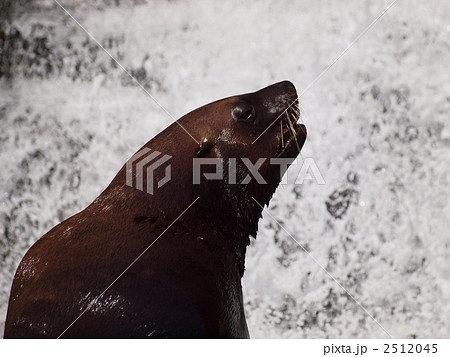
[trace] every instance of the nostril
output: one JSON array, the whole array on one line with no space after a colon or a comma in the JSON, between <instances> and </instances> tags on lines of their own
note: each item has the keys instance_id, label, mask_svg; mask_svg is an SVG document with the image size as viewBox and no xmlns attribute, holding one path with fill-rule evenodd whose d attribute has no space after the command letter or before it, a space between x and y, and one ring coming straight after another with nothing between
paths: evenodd
<instances>
[{"instance_id":1,"label":"nostril","mask_svg":"<svg viewBox=\"0 0 450 357\"><path fill-rule=\"evenodd\" d=\"M253 120L255 116L255 110L253 106L245 104L241 104L232 109L232 117L236 120L238 121L249 122Z\"/></svg>"}]
</instances>

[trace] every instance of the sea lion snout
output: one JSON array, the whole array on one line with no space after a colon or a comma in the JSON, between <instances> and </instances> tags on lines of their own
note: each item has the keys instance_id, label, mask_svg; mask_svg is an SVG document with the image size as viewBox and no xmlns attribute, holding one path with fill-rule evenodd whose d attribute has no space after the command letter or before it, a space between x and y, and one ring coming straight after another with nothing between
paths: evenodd
<instances>
[{"instance_id":1,"label":"sea lion snout","mask_svg":"<svg viewBox=\"0 0 450 357\"><path fill-rule=\"evenodd\" d=\"M265 88L266 89L278 90L283 93L288 92L290 92L295 98L297 95L295 87L292 82L286 80L274 84Z\"/></svg>"},{"instance_id":2,"label":"sea lion snout","mask_svg":"<svg viewBox=\"0 0 450 357\"><path fill-rule=\"evenodd\" d=\"M292 82L288 81L283 81L274 84L262 89L257 92L261 95L273 98L273 101L279 102L280 101L287 105L291 104L293 100L297 99L297 94L296 89Z\"/></svg>"},{"instance_id":3,"label":"sea lion snout","mask_svg":"<svg viewBox=\"0 0 450 357\"><path fill-rule=\"evenodd\" d=\"M246 123L252 123L259 127L264 127L271 126L274 121L280 117L288 109L293 105L298 103L297 93L294 85L289 81L282 81L259 90L255 92L235 97L233 97L233 103L230 109L231 117L235 122Z\"/></svg>"},{"instance_id":4,"label":"sea lion snout","mask_svg":"<svg viewBox=\"0 0 450 357\"><path fill-rule=\"evenodd\" d=\"M264 99L263 104L268 113L272 115L279 115L285 110L289 108L297 99L297 93L294 85L289 81L284 81L272 85L265 88L257 92Z\"/></svg>"}]
</instances>

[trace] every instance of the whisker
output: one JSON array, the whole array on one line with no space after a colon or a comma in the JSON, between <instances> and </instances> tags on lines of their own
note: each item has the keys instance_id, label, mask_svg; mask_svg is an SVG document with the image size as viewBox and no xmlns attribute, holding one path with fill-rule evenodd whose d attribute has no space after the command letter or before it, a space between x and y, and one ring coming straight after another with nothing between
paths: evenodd
<instances>
[{"instance_id":1,"label":"whisker","mask_svg":"<svg viewBox=\"0 0 450 357\"><path fill-rule=\"evenodd\" d=\"M289 118L289 123L293 132L293 136L297 147L298 149L299 154L301 155L303 161L303 158L301 154L301 150L297 139L296 132L290 119L290 115Z\"/></svg>"},{"instance_id":2,"label":"whisker","mask_svg":"<svg viewBox=\"0 0 450 357\"><path fill-rule=\"evenodd\" d=\"M296 132L292 122L291 119L291 117L288 113L287 119L289 120L287 120L293 136L295 137Z\"/></svg>"},{"instance_id":3,"label":"whisker","mask_svg":"<svg viewBox=\"0 0 450 357\"><path fill-rule=\"evenodd\" d=\"M297 117L298 118L294 117L294 121L296 124L299 120L303 125L303 121L301 115L300 116L300 111L296 112L295 113ZM302 126L301 128L302 132L306 135L306 132L304 128ZM299 111L298 107L297 108Z\"/></svg>"},{"instance_id":4,"label":"whisker","mask_svg":"<svg viewBox=\"0 0 450 357\"><path fill-rule=\"evenodd\" d=\"M295 124L296 124L299 119L302 124L303 124L302 116L303 112L303 109L300 103L300 102L298 97L295 101L295 105L292 106L292 112L296 114L295 115L292 119ZM294 133L294 139L299 152L299 154L302 159L303 162L304 160L303 155L302 155L298 142L297 137ZM306 136L306 131L302 125L300 129ZM289 122L291 123L290 119Z\"/></svg>"},{"instance_id":5,"label":"whisker","mask_svg":"<svg viewBox=\"0 0 450 357\"><path fill-rule=\"evenodd\" d=\"M293 136L295 136L295 128L294 128L292 123L290 117L289 113L286 113L286 119L288 128Z\"/></svg>"}]
</instances>

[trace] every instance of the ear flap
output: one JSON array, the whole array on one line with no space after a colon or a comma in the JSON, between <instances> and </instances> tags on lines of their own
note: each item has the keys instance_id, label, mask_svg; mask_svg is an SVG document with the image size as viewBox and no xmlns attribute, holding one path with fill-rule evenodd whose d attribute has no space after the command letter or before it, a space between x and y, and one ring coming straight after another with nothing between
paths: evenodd
<instances>
[{"instance_id":1,"label":"ear flap","mask_svg":"<svg viewBox=\"0 0 450 357\"><path fill-rule=\"evenodd\" d=\"M206 138L204 138L200 144L200 146L196 151L196 155L200 157L201 157L205 156L209 154L213 146L212 142L210 141Z\"/></svg>"}]
</instances>

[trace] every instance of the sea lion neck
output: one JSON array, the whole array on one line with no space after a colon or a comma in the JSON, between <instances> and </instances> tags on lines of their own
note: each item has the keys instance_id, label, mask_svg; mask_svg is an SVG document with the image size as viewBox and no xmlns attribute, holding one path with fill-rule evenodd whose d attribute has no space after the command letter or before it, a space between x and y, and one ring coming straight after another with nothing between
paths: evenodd
<instances>
[{"instance_id":1,"label":"sea lion neck","mask_svg":"<svg viewBox=\"0 0 450 357\"><path fill-rule=\"evenodd\" d=\"M198 232L207 232L204 236L206 240L212 239L216 245L221 247L232 255L241 278L243 276L245 267L245 256L247 247L250 243L250 236L256 237L257 228L262 209L249 197L241 201L238 209L234 206L229 205L225 200L211 203L207 196L203 196L196 202L196 206L186 215L200 216L202 220L198 220ZM215 234L216 231L221 231L220 235ZM188 221L192 220L188 217L186 217Z\"/></svg>"},{"instance_id":2,"label":"sea lion neck","mask_svg":"<svg viewBox=\"0 0 450 357\"><path fill-rule=\"evenodd\" d=\"M222 225L229 234L224 236L229 237L229 243L235 255L241 278L243 276L245 267L245 256L247 247L250 243L250 236L256 238L258 229L258 223L262 215L263 206L268 204L278 184L274 186L269 184L261 185L254 183L246 185L230 185L225 183L222 188L222 199L215 201L211 211L215 216L215 222L220 220Z\"/></svg>"}]
</instances>

